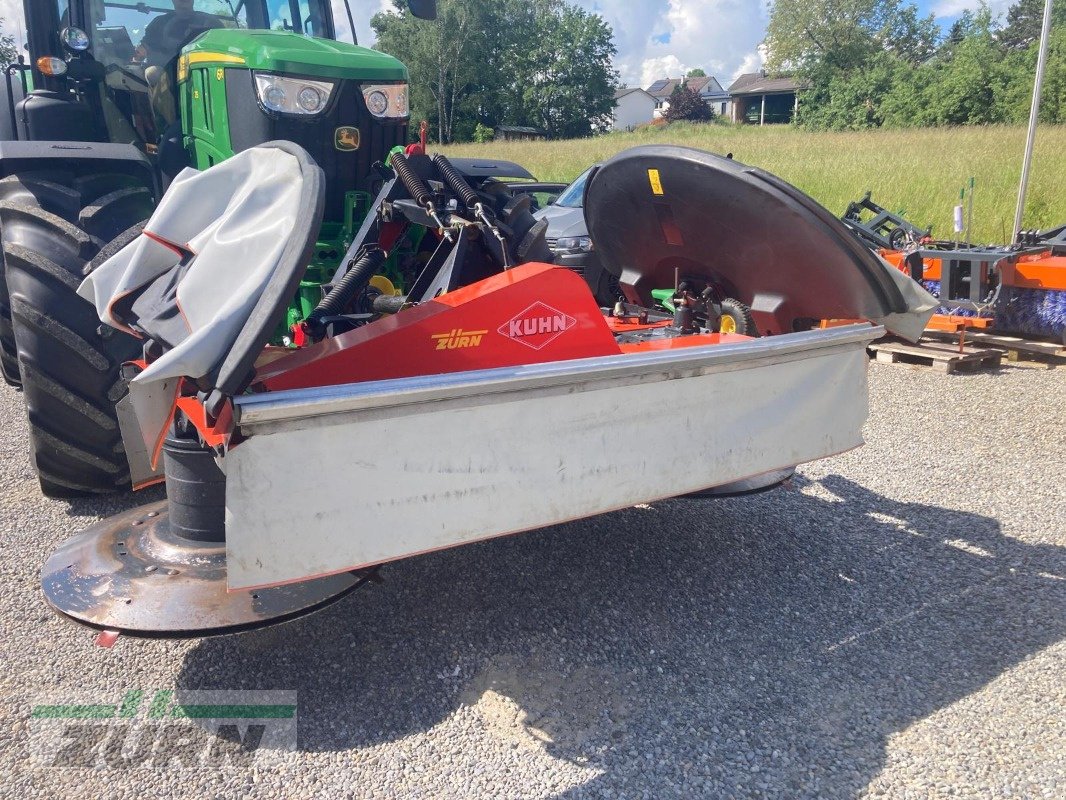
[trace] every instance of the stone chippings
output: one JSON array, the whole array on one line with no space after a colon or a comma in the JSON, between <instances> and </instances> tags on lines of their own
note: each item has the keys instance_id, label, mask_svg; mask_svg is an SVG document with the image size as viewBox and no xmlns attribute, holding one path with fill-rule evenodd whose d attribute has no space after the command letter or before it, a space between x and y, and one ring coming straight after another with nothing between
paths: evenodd
<instances>
[{"instance_id":1,"label":"stone chippings","mask_svg":"<svg viewBox=\"0 0 1066 800\"><path fill-rule=\"evenodd\" d=\"M307 619L245 635L188 642L122 640L112 651L91 647L92 635L52 615L37 588L40 564L66 536L131 502L123 497L58 503L41 498L26 458L26 431L18 393L0 391L0 534L4 555L0 562L0 785L9 797L637 798L702 797L1064 797L1066 784L1066 370L1013 369L952 376L874 363L871 367L872 412L864 449L802 468L789 489L722 501L676 500L405 561L384 570L384 580ZM115 693L125 689L293 689L299 692L299 750L269 753L257 766L73 771L35 767L28 758L28 713L35 692L80 690Z\"/></svg>"}]
</instances>

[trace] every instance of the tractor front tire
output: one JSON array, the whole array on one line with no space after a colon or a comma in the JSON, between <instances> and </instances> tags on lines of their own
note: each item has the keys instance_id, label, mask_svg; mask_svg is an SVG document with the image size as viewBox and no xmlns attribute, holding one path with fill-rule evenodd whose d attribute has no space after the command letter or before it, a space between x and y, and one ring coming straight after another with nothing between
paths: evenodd
<instances>
[{"instance_id":1,"label":"tractor front tire","mask_svg":"<svg viewBox=\"0 0 1066 800\"><path fill-rule=\"evenodd\" d=\"M130 488L130 475L114 406L128 391L119 371L123 362L140 356L141 344L132 337L101 324L93 306L75 293L80 284L96 265L118 250L118 245L133 239L154 207L151 191L125 175L52 171L19 174L0 180L0 233L8 306L30 431L31 455L44 495L61 498L117 492Z\"/></svg>"}]
</instances>

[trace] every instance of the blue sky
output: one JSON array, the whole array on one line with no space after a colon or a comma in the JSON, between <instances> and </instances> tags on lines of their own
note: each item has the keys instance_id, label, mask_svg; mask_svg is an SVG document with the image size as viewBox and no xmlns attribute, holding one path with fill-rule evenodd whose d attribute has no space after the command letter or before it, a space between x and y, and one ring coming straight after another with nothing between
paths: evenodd
<instances>
[{"instance_id":1,"label":"blue sky","mask_svg":"<svg viewBox=\"0 0 1066 800\"><path fill-rule=\"evenodd\" d=\"M756 70L763 64L764 56L759 47L765 33L767 10L765 0L570 0L575 4L604 16L614 31L618 54L615 63L625 84L646 87L658 78L679 76L687 69L698 67L715 76L726 86L740 73ZM964 10L977 8L979 0L919 0L918 6L925 13L934 13L943 26L949 24ZM368 24L370 16L377 10L391 7L389 0L350 0L360 43L369 44L374 40ZM22 0L0 0L0 15L8 21L7 31L15 32L14 20L21 17ZM343 37L349 30L341 1L333 0L338 27ZM1003 14L1010 5L1010 0L990 0L993 12Z\"/></svg>"}]
</instances>

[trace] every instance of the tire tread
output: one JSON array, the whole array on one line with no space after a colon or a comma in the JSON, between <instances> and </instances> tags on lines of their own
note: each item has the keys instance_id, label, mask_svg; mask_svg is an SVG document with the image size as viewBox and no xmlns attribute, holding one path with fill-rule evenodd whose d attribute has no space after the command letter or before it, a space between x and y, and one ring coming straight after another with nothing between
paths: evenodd
<instances>
[{"instance_id":1,"label":"tire tread","mask_svg":"<svg viewBox=\"0 0 1066 800\"><path fill-rule=\"evenodd\" d=\"M120 371L123 362L140 355L140 342L124 333L107 331L105 336L92 305L75 294L84 277L103 260L96 257L115 251L106 244L124 231L132 238L151 211L152 193L127 176L102 173L84 175L41 171L0 179L0 230L4 260L0 282L7 291L0 293L0 340L4 339L5 321L13 335L29 421L32 456L44 494L55 497L108 493L129 488L129 473L114 405L127 393ZM5 364L10 359L4 342Z\"/></svg>"}]
</instances>

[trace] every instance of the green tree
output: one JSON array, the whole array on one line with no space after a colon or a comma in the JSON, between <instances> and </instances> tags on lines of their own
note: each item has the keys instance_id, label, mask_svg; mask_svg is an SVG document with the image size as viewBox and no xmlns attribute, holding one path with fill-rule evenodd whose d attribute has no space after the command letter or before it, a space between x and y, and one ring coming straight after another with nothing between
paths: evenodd
<instances>
[{"instance_id":1,"label":"green tree","mask_svg":"<svg viewBox=\"0 0 1066 800\"><path fill-rule=\"evenodd\" d=\"M895 3L882 0L773 0L765 43L768 49L768 68L772 70L787 69L807 70L823 66L832 69L850 69L862 66L877 49L876 34L886 28Z\"/></svg>"},{"instance_id":2,"label":"green tree","mask_svg":"<svg viewBox=\"0 0 1066 800\"><path fill-rule=\"evenodd\" d=\"M557 0L534 0L533 5L538 8L538 38L530 44L532 68L523 75L522 106L526 124L543 129L552 138L569 138L583 136L609 128L614 107L613 95L617 84L617 75L610 63L616 52L610 27L601 17Z\"/></svg>"},{"instance_id":3,"label":"green tree","mask_svg":"<svg viewBox=\"0 0 1066 800\"><path fill-rule=\"evenodd\" d=\"M884 47L883 49L912 65L923 64L936 54L941 38L940 30L933 13L923 18L918 16L918 9L915 5L896 6L895 11L889 17L884 27L876 37Z\"/></svg>"},{"instance_id":4,"label":"green tree","mask_svg":"<svg viewBox=\"0 0 1066 800\"><path fill-rule=\"evenodd\" d=\"M1005 114L995 99L1002 93L1003 77L1001 66L1001 52L995 40L994 21L987 7L982 7L972 18L961 41L954 45L949 58L944 58L931 65L932 77L923 94L923 100L933 124L946 125L979 124L1005 121Z\"/></svg>"},{"instance_id":5,"label":"green tree","mask_svg":"<svg viewBox=\"0 0 1066 800\"><path fill-rule=\"evenodd\" d=\"M699 77L707 77L706 72L701 68L697 67L689 70L686 74L686 78Z\"/></svg>"},{"instance_id":6,"label":"green tree","mask_svg":"<svg viewBox=\"0 0 1066 800\"><path fill-rule=\"evenodd\" d=\"M927 65L923 66L897 65L891 86L881 99L880 110L883 125L889 127L918 127L936 125L936 120L933 111L926 102L934 76L933 70Z\"/></svg>"},{"instance_id":7,"label":"green tree","mask_svg":"<svg viewBox=\"0 0 1066 800\"><path fill-rule=\"evenodd\" d=\"M793 68L808 88L801 93L797 122L811 128L857 129L884 125L887 111L883 106L900 76L910 76L914 67L926 62L938 52L940 33L933 16L920 17L916 7L898 0L776 0L772 6L767 38L769 68ZM904 115L897 99L891 115L897 119Z\"/></svg>"},{"instance_id":8,"label":"green tree","mask_svg":"<svg viewBox=\"0 0 1066 800\"><path fill-rule=\"evenodd\" d=\"M1029 47L1024 49L1008 49L1001 67L1001 77L996 100L1006 121L1022 124L1028 120L1030 110L1037 57L1037 47ZM1050 123L1066 123L1066 24L1052 27L1049 39L1048 58L1041 98L1040 121Z\"/></svg>"},{"instance_id":9,"label":"green tree","mask_svg":"<svg viewBox=\"0 0 1066 800\"><path fill-rule=\"evenodd\" d=\"M683 121L705 122L713 120L714 115L708 104L700 98L699 94L683 84L679 84L673 91L669 99L669 107L664 117L670 122Z\"/></svg>"},{"instance_id":10,"label":"green tree","mask_svg":"<svg viewBox=\"0 0 1066 800\"><path fill-rule=\"evenodd\" d=\"M394 0L396 13L378 13L370 22L377 36L377 48L401 58L408 66L411 86L410 99L413 119L427 118L436 130L438 142L452 142L464 106L479 86L477 55L483 49L486 18L482 2L471 0L446 0L439 3L437 21L430 22L414 18L401 0Z\"/></svg>"},{"instance_id":11,"label":"green tree","mask_svg":"<svg viewBox=\"0 0 1066 800\"><path fill-rule=\"evenodd\" d=\"M1042 20L1043 0L1017 0L1008 12L1006 26L1001 26L984 3L975 11L964 11L942 38L932 17L920 17L915 6L900 0L777 0L771 13L770 36L771 62L796 65L809 88L801 95L799 121L810 128L850 129L882 126L957 125L1005 122L1023 123L1028 116L1037 54L1036 42ZM1055 1L1040 119L1051 122L1064 121L1066 112L1066 0Z\"/></svg>"},{"instance_id":12,"label":"green tree","mask_svg":"<svg viewBox=\"0 0 1066 800\"><path fill-rule=\"evenodd\" d=\"M599 16L571 6L561 0L440 0L437 24L412 19L397 3L397 14L377 14L371 22L378 36L377 47L398 57L409 66L413 118L421 114L432 123L441 142L472 139L477 123L492 128L505 124L538 127L553 137L586 135L609 124L617 76L610 63L615 51L611 29Z\"/></svg>"},{"instance_id":13,"label":"green tree","mask_svg":"<svg viewBox=\"0 0 1066 800\"><path fill-rule=\"evenodd\" d=\"M1037 42L1041 31L1045 0L1019 0L1009 8L1006 17L1006 26L998 33L997 40L1008 49L1024 49ZM1066 0L1055 0L1052 7L1052 27L1066 25Z\"/></svg>"},{"instance_id":14,"label":"green tree","mask_svg":"<svg viewBox=\"0 0 1066 800\"><path fill-rule=\"evenodd\" d=\"M800 103L798 121L806 127L818 129L856 130L880 126L884 121L884 100L893 87L897 72L904 64L890 53L883 52L869 57L862 69L848 70L811 70L811 89L804 93Z\"/></svg>"}]
</instances>

